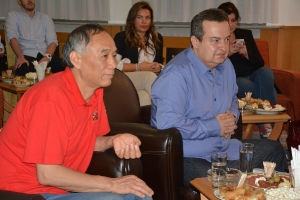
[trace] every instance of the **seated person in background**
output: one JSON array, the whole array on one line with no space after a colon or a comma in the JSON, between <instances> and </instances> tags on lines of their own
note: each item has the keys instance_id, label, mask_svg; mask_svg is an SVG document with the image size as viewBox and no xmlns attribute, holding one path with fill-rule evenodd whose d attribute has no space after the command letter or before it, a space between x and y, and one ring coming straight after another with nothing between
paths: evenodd
<instances>
[{"instance_id":1,"label":"seated person in background","mask_svg":"<svg viewBox=\"0 0 300 200\"><path fill-rule=\"evenodd\" d=\"M5 54L5 50L4 46L1 42L0 40L0 74L3 70L7 70L7 68L3 59ZM0 35L0 39L1 41L1 37Z\"/></svg>"},{"instance_id":2,"label":"seated person in background","mask_svg":"<svg viewBox=\"0 0 300 200\"><path fill-rule=\"evenodd\" d=\"M228 156L227 167L239 168L239 152L241 141L230 138L237 127L236 123L239 117L236 79L234 69L231 62L227 57L229 48L230 30L228 16L224 11L217 9L209 9L201 12L192 19L191 26L191 46L173 58L159 75L153 84L152 89L152 100L151 125L159 129L167 129L173 127L177 128L181 133L183 140L184 166L184 182L186 186L190 186L189 182L195 178L207 176L207 170L211 168L211 154L214 152L226 152ZM263 168L263 161L276 162L276 170L283 171L287 168L287 162L283 148L279 142L268 140L249 140L249 142L254 144L254 167Z\"/></svg>"},{"instance_id":3,"label":"seated person in background","mask_svg":"<svg viewBox=\"0 0 300 200\"><path fill-rule=\"evenodd\" d=\"M125 72L129 78L130 78L138 92L141 106L151 104L151 86L153 82L157 77L155 73L159 73L161 70L161 64L163 60L162 52L163 48L163 38L155 29L153 22L153 10L147 2L142 1L134 4L130 10L127 17L125 31L116 34L114 40L116 44L118 53L117 58L118 64L117 68Z\"/></svg>"},{"instance_id":4,"label":"seated person in background","mask_svg":"<svg viewBox=\"0 0 300 200\"><path fill-rule=\"evenodd\" d=\"M141 153L139 147L141 143L137 137L127 133L111 136L105 136L110 130L103 100L103 87L110 86L116 66L115 58L116 54L116 47L110 35L98 24L87 24L75 29L69 36L63 50L63 59L68 67L62 72L54 74L30 88L22 97L0 133L0 190L8 190L25 193L40 194L47 199L55 200L80 199L98 200L103 199L132 200L145 199L150 200L153 192L142 180L133 175L116 178L112 178L95 175L85 174L91 160L93 151L104 151L109 148L113 148L119 158L132 159L140 157Z\"/></svg>"},{"instance_id":5,"label":"seated person in background","mask_svg":"<svg viewBox=\"0 0 300 200\"><path fill-rule=\"evenodd\" d=\"M228 14L231 34L229 50L228 55L234 67L237 79L238 91L238 97L241 98L245 97L245 93L252 92L252 98L259 98L263 100L269 100L271 104L277 104L277 95L276 90L274 87L274 76L272 70L268 67L264 67L264 62L253 37L251 30L241 29L237 28L237 24L240 19L239 11L232 2L227 2L222 4L218 8L224 11ZM262 124L258 126L260 132L263 137L267 137L271 134L272 130L271 124ZM237 39L244 39L244 43L240 45L241 44L236 43Z\"/></svg>"},{"instance_id":6,"label":"seated person in background","mask_svg":"<svg viewBox=\"0 0 300 200\"><path fill-rule=\"evenodd\" d=\"M16 11L9 12L5 22L7 39L9 42L16 56L16 66L15 75L23 76L29 72L36 72L32 61L36 60L40 63L44 62L48 62L48 66L51 67L51 72L53 73L63 71L65 67L62 63L60 58L53 55L55 51L58 44L55 28L54 24L52 20L48 15L35 11L35 0L18 0L18 4L22 7L20 12Z\"/></svg>"}]
</instances>

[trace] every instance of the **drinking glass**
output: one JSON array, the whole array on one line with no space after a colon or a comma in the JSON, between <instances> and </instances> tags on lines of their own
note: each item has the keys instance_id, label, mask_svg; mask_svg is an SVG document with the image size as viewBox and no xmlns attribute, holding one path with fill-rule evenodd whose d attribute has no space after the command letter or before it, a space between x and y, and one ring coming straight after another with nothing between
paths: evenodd
<instances>
[{"instance_id":1,"label":"drinking glass","mask_svg":"<svg viewBox=\"0 0 300 200\"><path fill-rule=\"evenodd\" d=\"M222 169L218 168L214 169L212 169L211 174L212 189L215 189L220 188L224 186L225 186L226 182L226 171Z\"/></svg>"},{"instance_id":2,"label":"drinking glass","mask_svg":"<svg viewBox=\"0 0 300 200\"><path fill-rule=\"evenodd\" d=\"M222 170L226 171L227 159L227 153L223 152L216 152L212 153L211 157L212 169L224 169Z\"/></svg>"},{"instance_id":3,"label":"drinking glass","mask_svg":"<svg viewBox=\"0 0 300 200\"><path fill-rule=\"evenodd\" d=\"M253 150L254 144L250 143L242 143L242 145L240 151L240 161L239 159L240 165L240 171L248 173L252 173L253 171Z\"/></svg>"}]
</instances>

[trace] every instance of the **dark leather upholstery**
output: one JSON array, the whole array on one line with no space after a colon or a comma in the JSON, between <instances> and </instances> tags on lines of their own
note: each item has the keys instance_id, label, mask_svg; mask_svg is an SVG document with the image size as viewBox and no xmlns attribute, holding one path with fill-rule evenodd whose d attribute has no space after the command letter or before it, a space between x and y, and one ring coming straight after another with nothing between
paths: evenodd
<instances>
[{"instance_id":1,"label":"dark leather upholstery","mask_svg":"<svg viewBox=\"0 0 300 200\"><path fill-rule=\"evenodd\" d=\"M0 200L42 200L46 199L41 196L42 195L28 194L20 193L8 191L0 190Z\"/></svg>"},{"instance_id":2,"label":"dark leather upholstery","mask_svg":"<svg viewBox=\"0 0 300 200\"><path fill-rule=\"evenodd\" d=\"M144 106L140 107L138 95L134 86L130 79L120 70L116 69L112 82L112 84L104 89L104 99L107 111L109 122L118 122L143 123L150 124L150 118L151 106Z\"/></svg>"},{"instance_id":3,"label":"dark leather upholstery","mask_svg":"<svg viewBox=\"0 0 300 200\"><path fill-rule=\"evenodd\" d=\"M183 165L182 138L180 133L176 129L158 130L146 124L130 123L111 123L111 131L108 135L112 135L124 132L128 132L135 135L140 139L142 143L141 147L142 155L141 159L129 160L119 159L112 165L111 157L116 158L113 152L98 152L94 156L86 173L93 174L98 174L106 176L115 177L131 174L136 175L141 178L154 190L154 194L153 198L156 200L183 200ZM119 166L123 166L120 169Z\"/></svg>"}]
</instances>

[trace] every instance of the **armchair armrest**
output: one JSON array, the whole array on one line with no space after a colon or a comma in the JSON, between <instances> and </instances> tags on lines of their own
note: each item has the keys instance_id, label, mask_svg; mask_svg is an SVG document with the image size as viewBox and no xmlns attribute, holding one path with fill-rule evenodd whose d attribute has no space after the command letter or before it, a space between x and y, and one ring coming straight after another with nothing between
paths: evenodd
<instances>
[{"instance_id":1,"label":"armchair armrest","mask_svg":"<svg viewBox=\"0 0 300 200\"><path fill-rule=\"evenodd\" d=\"M97 162L95 159L102 159L101 152L96 152L96 157L94 153L93 159L87 173L91 173L94 174L100 171L96 168L102 168L106 170L112 170L108 174L112 175L112 177L116 177L115 172L119 172L119 175L133 174L137 175L141 172L143 174L137 176L141 177L154 191L153 199L178 200L183 199L183 153L182 138L180 132L176 129L158 130L150 126L150 125L134 123L110 123L111 131L108 135L113 135L126 132L137 136L141 140L141 144L140 148L143 156L139 159L131 159L130 162L136 162L134 163L125 163L126 170L121 169L117 170L117 166L110 169L111 163L115 163L115 161L111 161L110 163L106 163L106 161L101 160ZM115 153L111 150L103 153L106 154L110 154L108 158ZM120 161L124 159L116 159ZM95 165L93 162L99 163ZM132 168L133 165L135 169Z\"/></svg>"},{"instance_id":2,"label":"armchair armrest","mask_svg":"<svg viewBox=\"0 0 300 200\"><path fill-rule=\"evenodd\" d=\"M45 200L45 198L42 198L44 197L38 194L29 194L14 192L10 191L0 190L0 199L2 200L6 199L13 200Z\"/></svg>"},{"instance_id":3,"label":"armchair armrest","mask_svg":"<svg viewBox=\"0 0 300 200\"><path fill-rule=\"evenodd\" d=\"M275 83L278 87L282 93L284 95L290 98L293 104L294 108L295 117L296 119L300 119L300 86L299 88L300 82L300 72L290 70L286 70L277 68L272 68L272 70L274 74Z\"/></svg>"}]
</instances>

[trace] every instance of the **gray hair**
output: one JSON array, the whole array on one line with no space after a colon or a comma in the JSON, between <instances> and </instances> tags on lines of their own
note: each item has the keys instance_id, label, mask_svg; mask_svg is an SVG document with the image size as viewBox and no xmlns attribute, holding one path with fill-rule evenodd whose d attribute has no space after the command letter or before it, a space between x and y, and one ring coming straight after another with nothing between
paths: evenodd
<instances>
[{"instance_id":1,"label":"gray hair","mask_svg":"<svg viewBox=\"0 0 300 200\"><path fill-rule=\"evenodd\" d=\"M101 33L104 30L102 26L98 24L85 24L73 30L70 35L69 35L65 44L63 48L62 57L63 61L68 67L73 68L74 66L70 60L69 54L73 51L75 51L83 55L85 54L85 48L88 44L90 41L90 37L93 35Z\"/></svg>"},{"instance_id":2,"label":"gray hair","mask_svg":"<svg viewBox=\"0 0 300 200\"><path fill-rule=\"evenodd\" d=\"M229 24L229 19L227 13L222 10L218 9L208 9L201 12L194 16L191 22L191 36L195 36L201 42L205 33L203 27L203 21L205 20L209 21L222 22L227 21Z\"/></svg>"}]
</instances>

